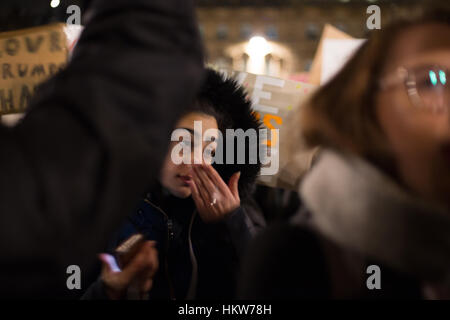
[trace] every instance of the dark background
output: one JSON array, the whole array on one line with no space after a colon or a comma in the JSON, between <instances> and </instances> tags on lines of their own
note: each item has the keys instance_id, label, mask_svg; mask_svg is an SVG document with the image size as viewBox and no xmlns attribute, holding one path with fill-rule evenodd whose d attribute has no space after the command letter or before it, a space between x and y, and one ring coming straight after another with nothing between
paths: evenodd
<instances>
[{"instance_id":1,"label":"dark background","mask_svg":"<svg viewBox=\"0 0 450 320\"><path fill-rule=\"evenodd\" d=\"M0 32L46 24L52 22L60 21L61 22L65 21L68 16L65 11L67 7L73 4L80 6L83 14L86 7L91 0L60 0L60 5L56 8L50 8L50 0L1 0L0 7ZM367 3L368 5L373 4L409 4L421 2L427 2L424 0L420 1L416 0L379 0L375 1L361 0L216 0L196 0L197 7L213 7L222 6L226 7L233 6L271 6L278 7L307 4L311 4L321 6L325 6L331 4L346 4L346 5Z\"/></svg>"}]
</instances>

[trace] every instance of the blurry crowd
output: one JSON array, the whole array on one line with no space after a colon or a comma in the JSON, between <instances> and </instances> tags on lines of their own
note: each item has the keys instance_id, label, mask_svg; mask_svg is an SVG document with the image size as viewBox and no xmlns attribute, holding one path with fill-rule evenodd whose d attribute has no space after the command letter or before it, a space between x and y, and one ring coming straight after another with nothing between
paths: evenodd
<instances>
[{"instance_id":1,"label":"blurry crowd","mask_svg":"<svg viewBox=\"0 0 450 320\"><path fill-rule=\"evenodd\" d=\"M450 9L430 6L372 32L361 47L331 80L318 88L290 119L290 159L304 147L315 152L307 172L293 190L267 187L256 183L263 163L256 161L237 161L240 150L225 150L226 163L212 162L219 144L219 135L229 129L256 130L262 127L242 86L231 78L205 66L203 49L190 0L96 0L89 3L86 26L67 66L37 89L25 117L14 128L0 127L1 162L0 197L0 296L4 298L135 299L299 299L304 298L355 299L385 298L450 299L450 90L448 82L450 63ZM81 270L79 290L70 290L68 267L75 265ZM173 157L186 146L197 161L176 163ZM208 141L198 141L196 126L200 122L203 131L214 132ZM173 140L172 133L179 128L188 134L188 140ZM263 147L258 145L245 141L246 150Z\"/></svg>"}]
</instances>

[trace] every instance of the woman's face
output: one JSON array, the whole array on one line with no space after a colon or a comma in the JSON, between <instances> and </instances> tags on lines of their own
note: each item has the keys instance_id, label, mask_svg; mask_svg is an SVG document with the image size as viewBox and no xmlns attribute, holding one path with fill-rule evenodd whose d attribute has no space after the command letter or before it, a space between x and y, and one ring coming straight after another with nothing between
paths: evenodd
<instances>
[{"instance_id":1,"label":"woman's face","mask_svg":"<svg viewBox=\"0 0 450 320\"><path fill-rule=\"evenodd\" d=\"M450 93L447 75L439 70L450 69L450 26L442 24L425 24L412 27L400 33L390 51L386 53L389 58L383 72L386 76L394 74L399 67L404 67L408 70L413 70L416 80L427 79L426 83L417 83L419 100L414 100L416 96L413 88L409 96L403 81L391 86L377 93L376 104L376 113L383 131L387 137L388 143L395 157L398 172L405 185L415 193L426 199L443 204L450 209L450 114L449 109ZM437 111L428 106L441 105L441 110ZM431 66L440 66L432 70Z\"/></svg>"},{"instance_id":2,"label":"woman's face","mask_svg":"<svg viewBox=\"0 0 450 320\"><path fill-rule=\"evenodd\" d=\"M160 176L160 182L173 195L180 198L188 198L191 194L191 190L187 181L192 180L191 169L191 164L187 164L183 163L179 164L175 164L172 160L172 149L181 142L177 141L172 141L169 146L169 150L164 161ZM180 118L175 127L175 129L185 129L191 133L191 162L194 162L194 156L202 155L206 147L214 149L216 142L204 142L201 136L201 144L195 145L194 142L194 121L200 121L202 125L202 133L196 133L199 134L206 134L208 129L218 129L218 125L215 117L198 112L192 112ZM196 148L201 148L201 152L197 152ZM203 156L198 161L204 162Z\"/></svg>"}]
</instances>

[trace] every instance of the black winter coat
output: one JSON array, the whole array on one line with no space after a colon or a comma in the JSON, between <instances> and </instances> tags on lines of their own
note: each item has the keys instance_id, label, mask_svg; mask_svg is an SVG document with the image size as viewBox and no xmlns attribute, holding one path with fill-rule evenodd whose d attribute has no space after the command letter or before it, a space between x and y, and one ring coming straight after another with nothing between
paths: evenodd
<instances>
[{"instance_id":1,"label":"black winter coat","mask_svg":"<svg viewBox=\"0 0 450 320\"><path fill-rule=\"evenodd\" d=\"M149 194L142 200L137 209L127 220L113 239L108 250L112 255L117 246L132 235L138 233L144 234L147 240L155 240L157 244L159 263L159 268L155 276L152 288L149 293L149 299L184 299L188 298L205 299L229 299L235 297L235 290L240 259L245 248L254 232L254 226L241 206L229 215L221 222L205 224L196 212L192 198L182 199L156 192ZM99 278L82 298L86 299L106 299L102 282ZM188 293L191 285L193 289L190 298Z\"/></svg>"},{"instance_id":2,"label":"black winter coat","mask_svg":"<svg viewBox=\"0 0 450 320\"><path fill-rule=\"evenodd\" d=\"M393 269L377 261L341 246L313 231L308 228L285 223L276 223L259 234L251 243L243 261L242 272L239 277L238 299L261 300L334 299L422 299L422 294L419 279ZM369 290L367 286L367 280L370 275L366 272L369 265L376 265L380 267L381 273L381 290Z\"/></svg>"},{"instance_id":3,"label":"black winter coat","mask_svg":"<svg viewBox=\"0 0 450 320\"><path fill-rule=\"evenodd\" d=\"M404 189L394 180L368 161L358 156L329 149L323 149L315 164L302 181L299 191L303 207L287 222L271 226L256 238L246 254L240 284L239 297L249 299L346 298L402 298L431 298L448 299L449 293L447 279L450 261L448 251L450 220L447 209L426 201Z\"/></svg>"}]
</instances>

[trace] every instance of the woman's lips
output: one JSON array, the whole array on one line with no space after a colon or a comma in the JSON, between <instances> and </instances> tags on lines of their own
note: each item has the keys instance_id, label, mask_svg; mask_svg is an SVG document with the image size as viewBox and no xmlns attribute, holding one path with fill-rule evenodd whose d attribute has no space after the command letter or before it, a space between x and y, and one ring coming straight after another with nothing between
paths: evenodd
<instances>
[{"instance_id":1,"label":"woman's lips","mask_svg":"<svg viewBox=\"0 0 450 320\"><path fill-rule=\"evenodd\" d=\"M192 179L192 177L188 175L178 175L178 179L179 178L183 181L185 185L189 185L189 183Z\"/></svg>"}]
</instances>

